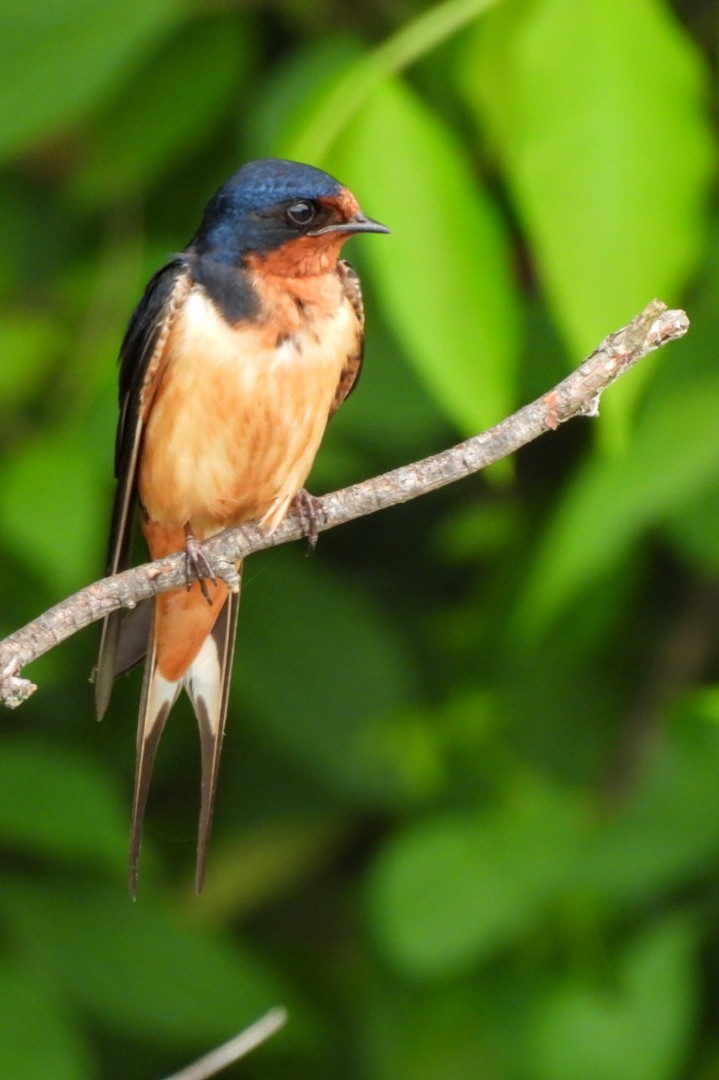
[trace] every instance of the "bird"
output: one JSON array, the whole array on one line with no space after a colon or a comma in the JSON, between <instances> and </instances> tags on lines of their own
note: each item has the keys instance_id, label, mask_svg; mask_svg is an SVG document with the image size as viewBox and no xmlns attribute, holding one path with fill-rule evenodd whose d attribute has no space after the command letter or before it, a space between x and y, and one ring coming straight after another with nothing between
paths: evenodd
<instances>
[{"instance_id":1,"label":"bird","mask_svg":"<svg viewBox=\"0 0 719 1080\"><path fill-rule=\"evenodd\" d=\"M129 567L136 518L153 561L185 550L187 586L161 593L126 617L119 610L105 617L94 676L96 713L100 720L108 708L114 679L144 658L129 846L129 891L136 899L142 830L155 754L170 711L182 689L189 695L199 729L202 774L194 890L203 888L232 668L242 566L239 561L233 590L224 579L215 580L199 545L224 529L255 519L274 531L293 505L302 512L312 534L312 502L304 487L329 419L356 386L363 359L364 319L360 280L350 264L339 258L342 245L356 233L389 233L390 229L364 214L352 192L324 170L294 161L268 158L246 163L210 198L193 239L152 276L129 322L119 354L119 416L115 446L115 490L107 564L108 576Z\"/></svg>"}]
</instances>

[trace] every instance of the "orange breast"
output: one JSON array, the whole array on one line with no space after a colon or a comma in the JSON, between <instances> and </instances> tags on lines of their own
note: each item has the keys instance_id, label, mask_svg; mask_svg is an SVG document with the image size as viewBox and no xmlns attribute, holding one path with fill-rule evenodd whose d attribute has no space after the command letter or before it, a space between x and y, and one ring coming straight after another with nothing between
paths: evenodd
<instances>
[{"instance_id":1,"label":"orange breast","mask_svg":"<svg viewBox=\"0 0 719 1080\"><path fill-rule=\"evenodd\" d=\"M296 303L286 293L278 294L271 310L274 317L251 325L228 326L201 288L194 287L171 327L167 345L167 361L147 422L139 474L139 496L151 520L167 528L180 528L188 522L197 537L206 537L230 525L261 516L271 528L281 521L292 498L305 482L321 440L346 357L356 352L361 329L351 305L343 298L338 280L332 274L319 304Z\"/></svg>"}]
</instances>

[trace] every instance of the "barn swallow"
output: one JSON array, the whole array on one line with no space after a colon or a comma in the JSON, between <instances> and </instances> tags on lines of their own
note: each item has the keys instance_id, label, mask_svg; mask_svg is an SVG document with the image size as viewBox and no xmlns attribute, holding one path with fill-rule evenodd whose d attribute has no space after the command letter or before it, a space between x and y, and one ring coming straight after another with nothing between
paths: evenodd
<instances>
[{"instance_id":1,"label":"barn swallow","mask_svg":"<svg viewBox=\"0 0 719 1080\"><path fill-rule=\"evenodd\" d=\"M349 190L317 167L269 158L245 165L212 197L191 243L152 277L130 321L120 350L120 412L115 451L116 486L107 570L111 575L129 566L135 507L153 561L185 549L188 563L188 587L162 593L150 601L146 622L114 612L104 622L94 681L98 719L106 712L115 676L146 657L139 718L129 857L129 887L135 897L142 824L156 749L171 708L184 687L190 698L199 727L201 751L201 797L195 888L202 889L228 699L239 598L223 580L212 580L198 543L227 528L256 518L273 531L302 491L329 419L356 385L363 354L364 322L360 285L355 271L338 256L345 241L356 233L387 233L389 229L365 215Z\"/></svg>"}]
</instances>

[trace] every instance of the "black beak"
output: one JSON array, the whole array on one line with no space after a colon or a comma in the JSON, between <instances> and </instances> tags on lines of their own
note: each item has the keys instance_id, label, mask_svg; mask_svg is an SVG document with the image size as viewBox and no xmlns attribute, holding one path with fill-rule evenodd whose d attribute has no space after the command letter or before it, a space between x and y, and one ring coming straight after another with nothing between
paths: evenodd
<instances>
[{"instance_id":1,"label":"black beak","mask_svg":"<svg viewBox=\"0 0 719 1080\"><path fill-rule=\"evenodd\" d=\"M360 211L351 219L345 222L329 225L313 230L309 230L306 235L312 237L333 233L347 234L362 233L390 233L390 229L378 222L368 217Z\"/></svg>"}]
</instances>

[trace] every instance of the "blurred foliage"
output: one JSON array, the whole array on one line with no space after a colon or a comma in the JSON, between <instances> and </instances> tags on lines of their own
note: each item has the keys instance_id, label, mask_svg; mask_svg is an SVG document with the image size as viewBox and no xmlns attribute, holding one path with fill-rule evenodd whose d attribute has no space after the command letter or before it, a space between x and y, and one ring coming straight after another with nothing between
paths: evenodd
<instances>
[{"instance_id":1,"label":"blurred foliage","mask_svg":"<svg viewBox=\"0 0 719 1080\"><path fill-rule=\"evenodd\" d=\"M350 246L364 282L369 330L363 384L331 425L310 486L322 492L449 446L546 388L654 296L690 309L692 332L607 393L600 422L579 420L521 452L513 465L324 536L311 561L299 546L253 558L248 566L235 681L206 895L191 895L199 771L197 739L187 708L178 708L161 747L149 810L138 904L125 898L125 851L139 677L122 680L107 723L94 725L89 684L96 635L83 633L34 665L40 691L16 714L3 714L0 770L0 1074L4 1080L158 1080L281 1002L291 1010L288 1028L228 1075L299 1080L718 1080L719 886L719 375L719 274L713 69L719 5L654 0L448 0L441 4L284 0L264 5L175 3L161 0L0 0L0 540L3 631L10 632L101 572L111 490L117 344L146 277L188 240L208 195L246 159L280 153L311 161L337 174L394 235Z\"/></svg>"}]
</instances>

